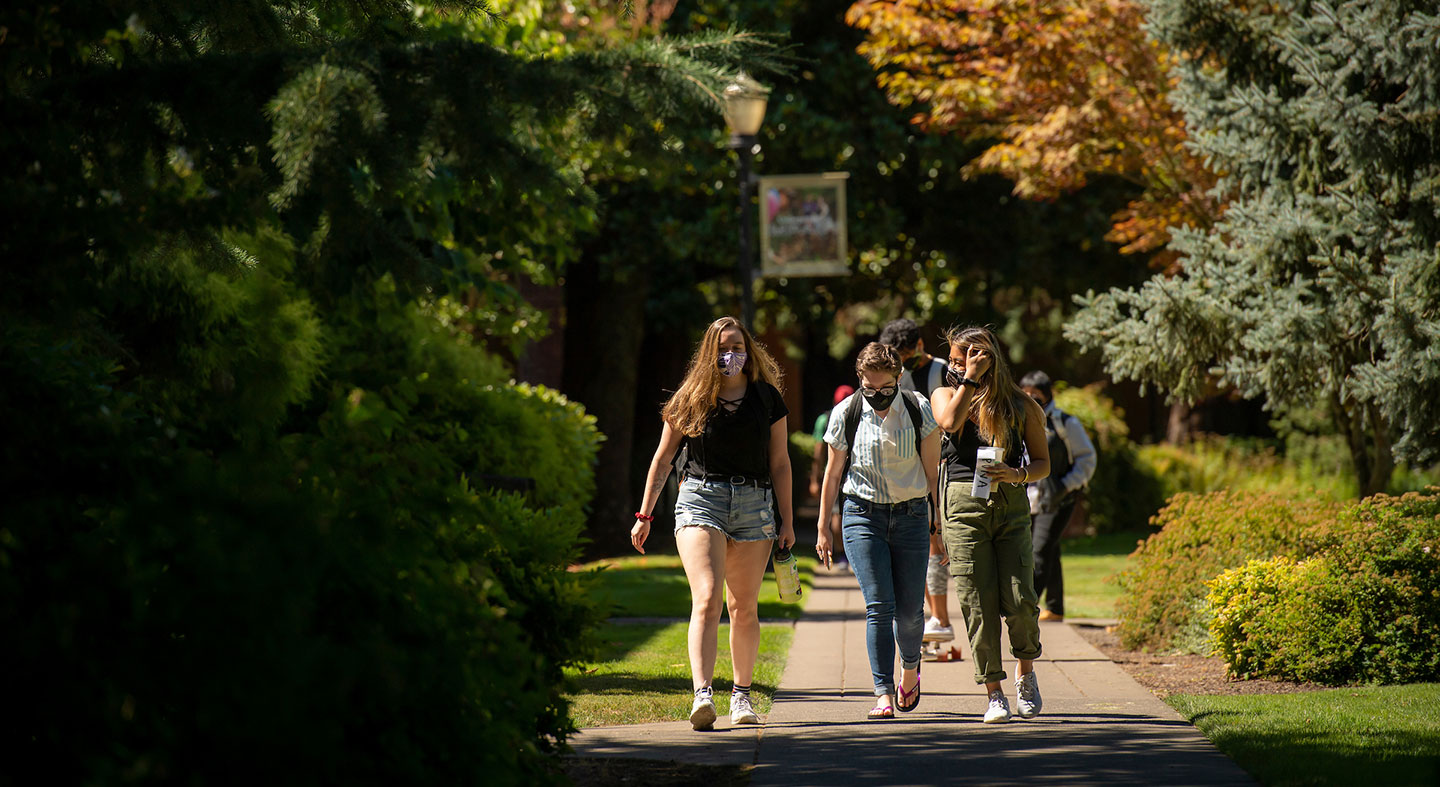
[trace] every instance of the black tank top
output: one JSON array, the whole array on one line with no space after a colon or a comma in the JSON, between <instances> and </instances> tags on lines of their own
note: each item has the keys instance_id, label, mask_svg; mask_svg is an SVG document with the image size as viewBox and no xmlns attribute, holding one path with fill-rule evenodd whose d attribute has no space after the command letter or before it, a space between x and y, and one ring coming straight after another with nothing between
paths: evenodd
<instances>
[{"instance_id":1,"label":"black tank top","mask_svg":"<svg viewBox=\"0 0 1440 787\"><path fill-rule=\"evenodd\" d=\"M989 445L980 438L976 424L967 418L959 433L945 433L941 444L941 458L946 472L944 477L950 481L973 482L975 471L975 460L978 449ZM1019 432L1011 428L1011 448L1004 459L1004 463L1012 467L1019 468L1023 451L1023 445Z\"/></svg>"}]
</instances>

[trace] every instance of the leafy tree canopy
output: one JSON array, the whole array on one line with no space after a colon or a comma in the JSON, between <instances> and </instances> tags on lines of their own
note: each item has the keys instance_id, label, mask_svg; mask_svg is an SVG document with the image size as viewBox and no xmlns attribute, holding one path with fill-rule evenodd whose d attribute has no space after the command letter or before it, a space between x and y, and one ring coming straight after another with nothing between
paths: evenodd
<instances>
[{"instance_id":1,"label":"leafy tree canopy","mask_svg":"<svg viewBox=\"0 0 1440 787\"><path fill-rule=\"evenodd\" d=\"M1085 347L1100 350L1113 375L1160 386L1176 399L1193 399L1210 373L1246 396L1263 396L1272 410L1322 404L1347 442L1363 495L1383 488L1396 458L1422 464L1440 459L1440 125L1440 20L1430 3L1387 0L1366 3L1295 0L1265 4L1148 0L1150 34L1178 58L1173 102L1184 113L1196 152L1223 174L1213 193L1230 204L1225 218L1212 229L1177 230L1172 246L1185 257L1183 274L1155 278L1140 287L1087 295L1065 335Z\"/></svg>"}]
</instances>

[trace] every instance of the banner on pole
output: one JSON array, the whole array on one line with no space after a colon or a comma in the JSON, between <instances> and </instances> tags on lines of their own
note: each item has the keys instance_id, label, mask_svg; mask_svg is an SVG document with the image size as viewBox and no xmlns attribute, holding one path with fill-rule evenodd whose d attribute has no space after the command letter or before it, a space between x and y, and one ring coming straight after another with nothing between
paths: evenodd
<instances>
[{"instance_id":1,"label":"banner on pole","mask_svg":"<svg viewBox=\"0 0 1440 787\"><path fill-rule=\"evenodd\" d=\"M761 277L777 277L843 276L850 274L847 255L846 186L847 172L798 175L763 176L759 178Z\"/></svg>"}]
</instances>

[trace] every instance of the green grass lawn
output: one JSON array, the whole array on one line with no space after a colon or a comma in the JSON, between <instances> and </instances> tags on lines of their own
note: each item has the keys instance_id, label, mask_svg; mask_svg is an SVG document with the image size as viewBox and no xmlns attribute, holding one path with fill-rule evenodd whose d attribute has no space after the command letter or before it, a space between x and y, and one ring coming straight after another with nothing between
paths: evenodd
<instances>
[{"instance_id":1,"label":"green grass lawn","mask_svg":"<svg viewBox=\"0 0 1440 787\"><path fill-rule=\"evenodd\" d=\"M691 603L689 588L678 555L640 555L594 562L580 568L595 571L595 591L609 608L612 618L673 618L673 623L607 623L600 628L601 651L593 662L567 671L572 717L580 727L687 719L692 695L687 638L688 622ZM767 713L787 658L794 627L786 623L762 624L759 660L752 681L752 695L757 712ZM800 604L781 603L772 572L767 571L758 601L761 620L794 620L800 616L812 582L814 559L798 557L804 595ZM728 715L731 668L728 624L719 626L717 662L714 677L717 712Z\"/></svg>"},{"instance_id":2,"label":"green grass lawn","mask_svg":"<svg viewBox=\"0 0 1440 787\"><path fill-rule=\"evenodd\" d=\"M1067 617L1084 618L1115 618L1115 603L1121 594L1119 586L1106 580L1125 568L1129 554L1134 551L1137 542L1149 533L1123 532L1076 539L1068 539L1062 542L1061 549L1065 588L1065 612Z\"/></svg>"},{"instance_id":3,"label":"green grass lawn","mask_svg":"<svg viewBox=\"0 0 1440 787\"><path fill-rule=\"evenodd\" d=\"M1440 683L1401 686L1359 687L1281 695L1200 696L1174 695L1167 700L1224 752L1265 785L1373 784L1378 785L1440 785Z\"/></svg>"},{"instance_id":4,"label":"green grass lawn","mask_svg":"<svg viewBox=\"0 0 1440 787\"><path fill-rule=\"evenodd\" d=\"M601 629L602 652L595 662L567 672L570 683L571 714L580 727L688 719L692 692L687 648L687 623L606 625ZM794 628L788 624L763 624L761 630L760 654L752 684L752 697L757 713L767 713L785 664ZM720 625L714 686L717 712L728 715L732 671L727 625Z\"/></svg>"},{"instance_id":5,"label":"green grass lawn","mask_svg":"<svg viewBox=\"0 0 1440 787\"><path fill-rule=\"evenodd\" d=\"M689 618L691 602L689 587L678 555L635 555L634 556L597 561L580 568L596 571L596 591L610 607L612 616L631 617ZM780 602L773 572L767 569L759 599L759 614L762 619L799 619L804 603L793 604ZM815 560L797 555L802 586L807 595L811 587Z\"/></svg>"}]
</instances>

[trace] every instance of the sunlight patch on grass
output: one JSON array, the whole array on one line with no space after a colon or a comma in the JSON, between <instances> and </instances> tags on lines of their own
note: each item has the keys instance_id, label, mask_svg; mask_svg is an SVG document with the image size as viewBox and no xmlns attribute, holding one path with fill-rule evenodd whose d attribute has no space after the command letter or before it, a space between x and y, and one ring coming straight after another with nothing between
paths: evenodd
<instances>
[{"instance_id":1,"label":"sunlight patch on grass","mask_svg":"<svg viewBox=\"0 0 1440 787\"><path fill-rule=\"evenodd\" d=\"M1401 686L1366 686L1279 695L1206 696L1174 695L1167 700L1224 752L1265 785L1292 784L1440 784L1440 684L1417 684Z\"/></svg>"},{"instance_id":2,"label":"sunlight patch on grass","mask_svg":"<svg viewBox=\"0 0 1440 787\"><path fill-rule=\"evenodd\" d=\"M679 556L673 555L637 555L597 561L580 567L581 571L594 571L596 592L610 608L610 615L630 617L689 618L691 602L689 587ZM762 619L799 619L813 582L814 559L797 556L802 586L805 592L800 603L792 604L779 601L773 571L767 569L759 597L759 614Z\"/></svg>"},{"instance_id":3,"label":"sunlight patch on grass","mask_svg":"<svg viewBox=\"0 0 1440 787\"><path fill-rule=\"evenodd\" d=\"M666 624L607 624L599 631L603 649L595 662L566 671L571 712L577 726L583 727L687 719L690 710L692 691L687 646L688 623ZM752 682L752 696L757 712L767 713L785 664L794 628L786 623L761 626L760 654ZM728 715L732 677L728 625L720 625L714 685L717 712Z\"/></svg>"}]
</instances>

